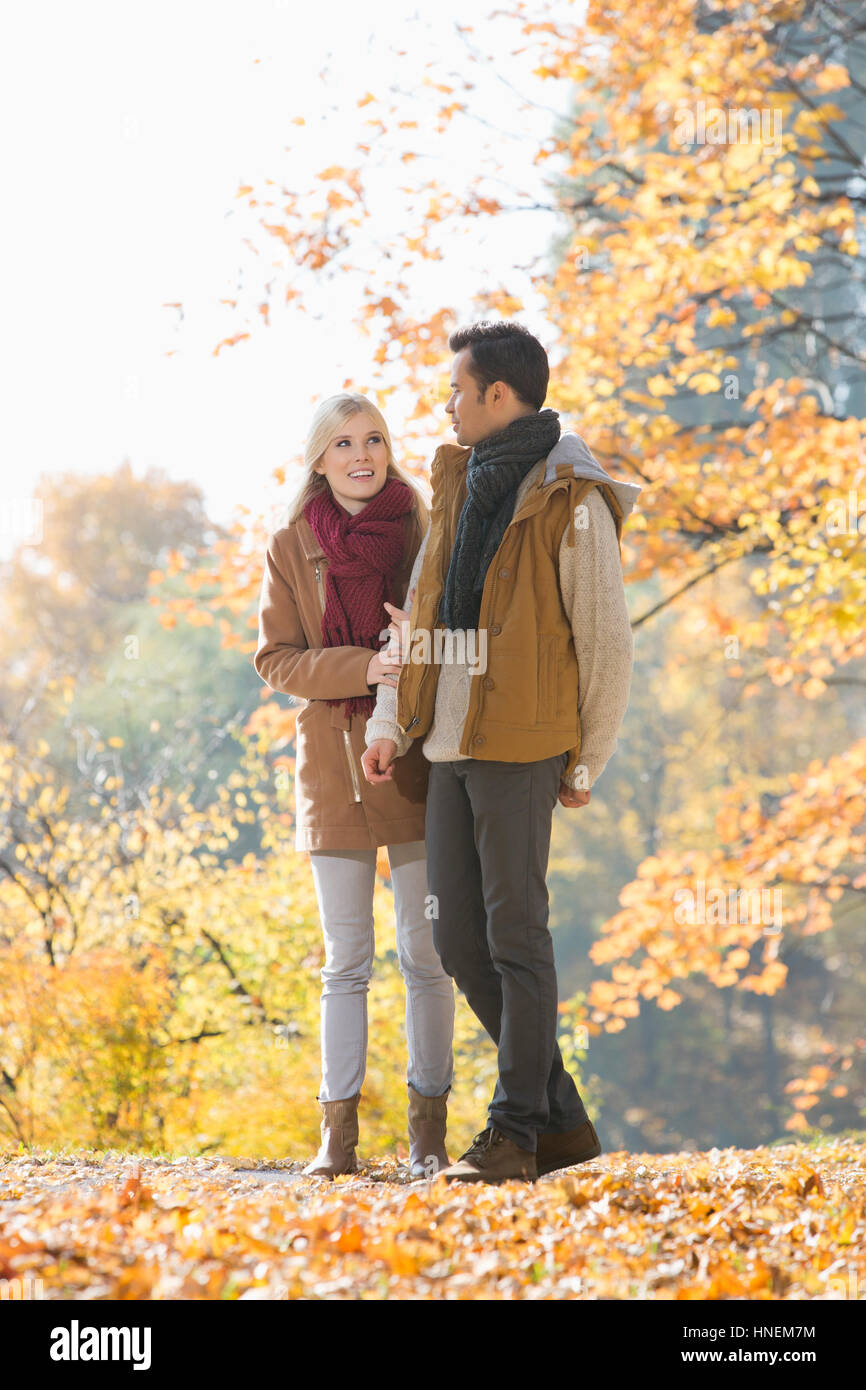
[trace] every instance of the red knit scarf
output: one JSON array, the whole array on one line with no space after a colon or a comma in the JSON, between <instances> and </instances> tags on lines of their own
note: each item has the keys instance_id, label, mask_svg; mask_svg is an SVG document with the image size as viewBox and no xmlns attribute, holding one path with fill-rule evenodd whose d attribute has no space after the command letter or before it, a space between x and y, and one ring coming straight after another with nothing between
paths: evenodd
<instances>
[{"instance_id":1,"label":"red knit scarf","mask_svg":"<svg viewBox=\"0 0 866 1390\"><path fill-rule=\"evenodd\" d=\"M311 498L303 512L329 562L322 627L323 647L349 645L381 650L381 634L390 621L383 602L398 603L392 585L405 551L406 533L403 517L416 504L412 488L397 478L389 476L383 488L357 514L351 515L336 501L329 486ZM329 698L328 705L344 704L347 717L356 712L370 718L375 702L375 695Z\"/></svg>"}]
</instances>

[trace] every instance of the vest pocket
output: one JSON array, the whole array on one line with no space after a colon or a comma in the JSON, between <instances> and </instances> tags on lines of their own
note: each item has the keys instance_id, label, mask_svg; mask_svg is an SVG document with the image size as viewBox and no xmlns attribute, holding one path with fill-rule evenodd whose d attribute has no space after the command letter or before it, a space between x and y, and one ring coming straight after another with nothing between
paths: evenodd
<instances>
[{"instance_id":1,"label":"vest pocket","mask_svg":"<svg viewBox=\"0 0 866 1390\"><path fill-rule=\"evenodd\" d=\"M557 640L555 634L540 633L538 639L538 677L536 722L540 724L555 722L557 714L558 674L557 667Z\"/></svg>"}]
</instances>

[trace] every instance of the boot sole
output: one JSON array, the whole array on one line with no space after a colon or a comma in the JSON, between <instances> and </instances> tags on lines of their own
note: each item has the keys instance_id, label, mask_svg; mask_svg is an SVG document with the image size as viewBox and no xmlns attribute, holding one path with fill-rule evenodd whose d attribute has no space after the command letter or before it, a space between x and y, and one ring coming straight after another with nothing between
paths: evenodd
<instances>
[{"instance_id":1,"label":"boot sole","mask_svg":"<svg viewBox=\"0 0 866 1390\"><path fill-rule=\"evenodd\" d=\"M538 1176L542 1177L552 1172L578 1165L601 1155L602 1151L601 1145L597 1144L590 1151L585 1151L578 1155L566 1157L563 1161L543 1165L538 1168Z\"/></svg>"},{"instance_id":2,"label":"boot sole","mask_svg":"<svg viewBox=\"0 0 866 1390\"><path fill-rule=\"evenodd\" d=\"M535 1182L539 1174L516 1173L511 1175L489 1176L469 1174L448 1176L445 1171L440 1175L449 1183L483 1183L491 1185L509 1181Z\"/></svg>"},{"instance_id":3,"label":"boot sole","mask_svg":"<svg viewBox=\"0 0 866 1390\"><path fill-rule=\"evenodd\" d=\"M327 1169L319 1169L311 1172L308 1168L302 1170L302 1176L319 1177L327 1177L332 1179L338 1176L349 1175L353 1175L359 1173L359 1167L356 1165L350 1168L342 1169L338 1172L332 1172Z\"/></svg>"}]
</instances>

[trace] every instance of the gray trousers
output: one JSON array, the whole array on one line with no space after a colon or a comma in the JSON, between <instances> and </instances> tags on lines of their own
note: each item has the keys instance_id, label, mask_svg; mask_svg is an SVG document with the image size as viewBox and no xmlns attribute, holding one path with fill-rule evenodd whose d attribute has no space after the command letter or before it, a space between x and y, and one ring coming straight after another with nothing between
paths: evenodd
<instances>
[{"instance_id":1,"label":"gray trousers","mask_svg":"<svg viewBox=\"0 0 866 1390\"><path fill-rule=\"evenodd\" d=\"M443 965L498 1048L498 1080L489 1109L489 1122L522 1148L535 1151L537 1133L570 1131L589 1118L575 1084L565 1069L556 1039L558 997L546 880L552 817L567 752L539 761L524 763L470 759L431 763L426 811L427 877L434 900L434 940Z\"/></svg>"},{"instance_id":2,"label":"gray trousers","mask_svg":"<svg viewBox=\"0 0 866 1390\"><path fill-rule=\"evenodd\" d=\"M325 964L322 970L321 1025L322 1076L318 1099L324 1101L344 1100L359 1092L365 1075L368 1037L367 996L374 960L374 927L373 904L376 850L334 850L309 852L325 945ZM424 914L428 892L424 841L416 841L387 847L394 895L397 960L406 985L407 1082L423 1096L440 1096L451 1086L453 1077L452 1045L454 1016L453 983L443 970L433 942L432 921Z\"/></svg>"}]
</instances>

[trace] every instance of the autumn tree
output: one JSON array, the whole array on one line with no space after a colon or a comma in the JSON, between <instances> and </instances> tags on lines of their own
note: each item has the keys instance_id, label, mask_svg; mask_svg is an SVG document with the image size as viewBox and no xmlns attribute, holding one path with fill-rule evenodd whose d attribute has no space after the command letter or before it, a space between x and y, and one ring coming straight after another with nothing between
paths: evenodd
<instances>
[{"instance_id":1,"label":"autumn tree","mask_svg":"<svg viewBox=\"0 0 866 1390\"><path fill-rule=\"evenodd\" d=\"M357 98L363 133L352 156L322 168L311 182L275 178L237 190L255 288L229 298L235 323L214 351L237 350L280 311L302 318L327 285L341 284L370 352L359 386L377 391L418 469L441 430L434 411L444 394L448 331L470 306L443 301L448 279L429 270L477 257L474 311L511 314L542 309L550 328L553 371L549 403L573 421L610 472L643 484L639 510L629 520L622 547L639 653L668 614L675 619L664 668L653 673L656 697L680 672L684 635L699 629L707 640L702 669L680 693L693 712L708 684L722 713L720 739L731 726L729 685L738 705L780 711L799 726L834 727L839 742L816 758L783 743L779 764L717 766L709 786L681 783L701 822L662 816L592 954L606 972L588 990L586 1024L591 1033L621 1031L648 1000L667 1011L679 1005L678 980L699 977L718 990L769 1000L786 985L785 952L832 925L834 902L860 901L862 713L843 697L863 685L865 571L863 561L863 257L858 236L864 132L854 113L864 89L866 22L858 5L784 0L678 5L668 14L660 63L655 5L590 3L581 22L570 4L554 2L497 15L498 33L508 22L528 81L558 94L544 139L503 161L504 132L485 127L483 85L501 78L478 36L464 25L459 71L430 69L417 87ZM737 896L785 884L780 932L750 920L677 922L681 891L696 896L707 872ZM221 553L214 606L234 606L237 652L249 652L259 574L249 557L261 548L263 526L252 521ZM498 284L477 229L516 228L536 211L558 216L558 236L529 266ZM429 160L454 137L472 151L473 176ZM788 1127L803 1127L813 1088L793 1075ZM265 704L256 719L284 748L291 739L291 712L269 713ZM400 215L376 213L383 166L390 169ZM528 121L545 102L513 88L514 112ZM824 1043L842 1067L857 1046L850 1034ZM184 600L173 599L165 611L180 616Z\"/></svg>"}]
</instances>

